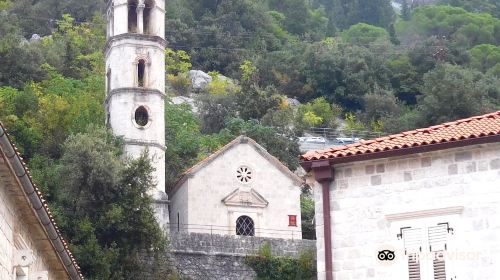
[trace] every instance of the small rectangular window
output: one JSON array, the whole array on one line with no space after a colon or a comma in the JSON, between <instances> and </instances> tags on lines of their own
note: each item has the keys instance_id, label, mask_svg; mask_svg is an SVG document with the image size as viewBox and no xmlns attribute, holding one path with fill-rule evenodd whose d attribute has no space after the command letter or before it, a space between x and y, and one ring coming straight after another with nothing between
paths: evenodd
<instances>
[{"instance_id":1,"label":"small rectangular window","mask_svg":"<svg viewBox=\"0 0 500 280\"><path fill-rule=\"evenodd\" d=\"M297 216L295 215L290 215L288 216L289 218L289 226L292 227L297 227Z\"/></svg>"}]
</instances>

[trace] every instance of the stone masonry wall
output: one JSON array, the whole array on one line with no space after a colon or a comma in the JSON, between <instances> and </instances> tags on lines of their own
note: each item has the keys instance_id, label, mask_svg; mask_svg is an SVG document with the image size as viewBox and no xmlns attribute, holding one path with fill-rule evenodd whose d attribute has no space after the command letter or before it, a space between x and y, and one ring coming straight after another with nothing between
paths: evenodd
<instances>
[{"instance_id":1,"label":"stone masonry wall","mask_svg":"<svg viewBox=\"0 0 500 280\"><path fill-rule=\"evenodd\" d=\"M293 240L245 237L216 235L193 233L190 234L180 233L170 235L170 260L182 276L195 280L209 280L213 279L222 280L242 279L247 280L252 280L255 276L255 272L244 263L245 256L257 254L259 250L266 242L271 245L273 255L280 256L298 257L301 252L311 250L316 251L316 242L312 240Z\"/></svg>"},{"instance_id":2,"label":"stone masonry wall","mask_svg":"<svg viewBox=\"0 0 500 280\"><path fill-rule=\"evenodd\" d=\"M33 229L26 224L27 219L26 215L31 214L30 212L23 212L20 207L16 205L15 198L11 189L12 185L6 183L6 177L1 171L1 165L7 164L0 154L0 280L10 280L14 277L14 257L17 250L15 243L16 234L22 237L32 251L35 258L34 263L29 266L30 279L36 279L35 276L48 275L49 279L61 279L59 274L51 270L47 263L49 254L37 248L37 242L40 242L36 236L33 236Z\"/></svg>"},{"instance_id":3,"label":"stone masonry wall","mask_svg":"<svg viewBox=\"0 0 500 280\"><path fill-rule=\"evenodd\" d=\"M408 263L389 266L381 264L376 258L377 250L382 246L391 246L397 249L404 247L403 241L396 237L401 227L409 226L413 227L420 222L437 218L433 223L449 222L454 231L449 237L449 251L454 250L467 257L451 259L447 264L447 271L453 279L484 280L498 279L498 267L500 260L500 144L496 143L425 153L403 157L367 161L335 166L335 180L330 188L334 279L378 279L393 280L408 279ZM319 279L325 279L324 264L323 230L322 223L318 223L317 229L318 247L318 263ZM319 185L315 185L316 221L323 221L321 190ZM440 213L443 209L460 209L446 215Z\"/></svg>"}]
</instances>

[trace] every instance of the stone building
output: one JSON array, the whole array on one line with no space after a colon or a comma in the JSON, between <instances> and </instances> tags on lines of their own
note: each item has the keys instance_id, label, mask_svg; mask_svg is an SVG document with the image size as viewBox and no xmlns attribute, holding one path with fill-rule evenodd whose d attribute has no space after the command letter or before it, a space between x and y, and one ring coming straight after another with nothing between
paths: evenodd
<instances>
[{"instance_id":1,"label":"stone building","mask_svg":"<svg viewBox=\"0 0 500 280\"><path fill-rule=\"evenodd\" d=\"M443 280L448 279L489 280L498 279L500 259L500 111L494 113L363 142L343 147L305 154L302 158L302 165L308 171L315 190L319 279L326 279Z\"/></svg>"},{"instance_id":2,"label":"stone building","mask_svg":"<svg viewBox=\"0 0 500 280\"><path fill-rule=\"evenodd\" d=\"M11 142L2 125L0 123L0 280L46 280L83 279L78 266L57 228L50 211L38 189L33 183L22 159Z\"/></svg>"},{"instance_id":3,"label":"stone building","mask_svg":"<svg viewBox=\"0 0 500 280\"><path fill-rule=\"evenodd\" d=\"M292 239L302 239L300 202L301 188L303 181L252 139L240 136L224 147L187 171L177 183L169 194L170 200L170 210L171 232L200 233L206 233Z\"/></svg>"},{"instance_id":4,"label":"stone building","mask_svg":"<svg viewBox=\"0 0 500 280\"><path fill-rule=\"evenodd\" d=\"M152 165L155 169L153 176L157 187L152 193L155 203L155 211L159 223L164 226L168 223L167 196L165 190L165 118L164 114L165 100L165 0L107 0L107 43L104 51L106 59L106 94L105 107L107 114L106 123L116 135L123 137L127 154L133 157L138 157L147 150L151 158Z\"/></svg>"}]
</instances>

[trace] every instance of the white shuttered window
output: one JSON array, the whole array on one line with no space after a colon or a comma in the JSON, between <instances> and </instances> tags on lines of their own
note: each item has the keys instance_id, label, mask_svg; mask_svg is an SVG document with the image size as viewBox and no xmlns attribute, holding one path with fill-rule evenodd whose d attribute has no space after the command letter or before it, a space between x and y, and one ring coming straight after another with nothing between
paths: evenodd
<instances>
[{"instance_id":1,"label":"white shuttered window","mask_svg":"<svg viewBox=\"0 0 500 280\"><path fill-rule=\"evenodd\" d=\"M402 237L404 244L404 249L408 264L408 280L444 280L451 279L450 273L447 269L447 264L446 255L448 248L448 242L451 232L447 222L442 224L438 224L415 227L407 227L401 229Z\"/></svg>"}]
</instances>

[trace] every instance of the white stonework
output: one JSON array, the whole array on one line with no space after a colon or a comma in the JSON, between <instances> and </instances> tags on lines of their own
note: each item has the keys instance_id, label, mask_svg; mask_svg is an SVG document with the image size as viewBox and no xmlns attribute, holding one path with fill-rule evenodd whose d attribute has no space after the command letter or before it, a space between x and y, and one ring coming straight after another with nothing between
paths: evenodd
<instances>
[{"instance_id":1,"label":"white stonework","mask_svg":"<svg viewBox=\"0 0 500 280\"><path fill-rule=\"evenodd\" d=\"M255 229L255 236L275 238L302 239L301 224L300 199L302 180L291 172L252 140L245 137L239 137L227 146L201 163L189 170L170 195L170 219L172 232L207 233L227 235L236 235L236 225L238 217L247 216L253 220ZM289 215L296 216L297 226L289 226Z\"/></svg>"},{"instance_id":2,"label":"white stonework","mask_svg":"<svg viewBox=\"0 0 500 280\"><path fill-rule=\"evenodd\" d=\"M14 268L16 261L15 256L21 250L27 250L34 253L32 254L34 261L24 269L28 274L27 280L37 280L33 275L46 271L49 275L49 279L57 279L62 275L51 270L47 263L49 255L46 254L38 248L36 242L37 236L33 235L28 225L24 221L23 215L19 212L12 194L8 193L8 189L4 182L0 179L0 280L22 279L15 276L18 269ZM25 241L20 243L26 246L25 248L18 248L22 246L15 239Z\"/></svg>"},{"instance_id":3,"label":"white stonework","mask_svg":"<svg viewBox=\"0 0 500 280\"><path fill-rule=\"evenodd\" d=\"M129 156L136 158L147 151L150 157L155 170L153 175L156 185L156 190L152 192L153 197L158 203L156 211L160 224L168 224L168 211L162 209L167 201L165 190L165 118L164 114L165 100L165 22L165 0L115 0L108 2L108 42L105 50L107 75L106 82L106 99L107 123L116 135L123 137L125 141L125 150Z\"/></svg>"},{"instance_id":4,"label":"white stonework","mask_svg":"<svg viewBox=\"0 0 500 280\"><path fill-rule=\"evenodd\" d=\"M330 190L332 243L334 279L373 279L396 280L409 279L408 265L404 250L409 246L404 237L397 235L406 231L405 227L429 229L443 223L449 223L450 232L444 231L446 242L446 278L434 278L432 274L432 261L422 260L422 277L413 279L447 279L492 280L498 279L500 260L500 143L495 143L417 154L412 156L356 162L352 164L335 165L335 178ZM315 190L319 279L325 279L323 224L321 186L316 182ZM377 259L377 252L383 249L390 249L396 251L396 259L392 262L382 262ZM420 254L425 255L432 249L432 241L425 241Z\"/></svg>"}]
</instances>

